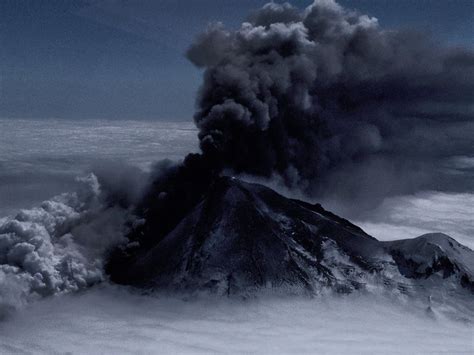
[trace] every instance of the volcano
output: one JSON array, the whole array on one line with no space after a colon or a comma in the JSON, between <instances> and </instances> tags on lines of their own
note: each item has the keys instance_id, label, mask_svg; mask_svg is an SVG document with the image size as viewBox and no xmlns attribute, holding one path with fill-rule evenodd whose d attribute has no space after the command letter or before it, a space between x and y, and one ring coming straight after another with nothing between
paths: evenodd
<instances>
[{"instance_id":1,"label":"volcano","mask_svg":"<svg viewBox=\"0 0 474 355\"><path fill-rule=\"evenodd\" d=\"M208 291L220 294L247 294L266 289L295 293L318 293L328 290L350 294L353 290L378 288L407 293L437 288L470 294L474 292L474 252L443 233L427 234L417 238L387 242L379 241L348 221L326 210L320 205L287 198L266 187L229 177L221 177L216 179L179 222L164 235L144 226L158 224L148 217L136 231L131 233L130 242L113 251L106 268L112 281L153 290Z\"/></svg>"}]
</instances>

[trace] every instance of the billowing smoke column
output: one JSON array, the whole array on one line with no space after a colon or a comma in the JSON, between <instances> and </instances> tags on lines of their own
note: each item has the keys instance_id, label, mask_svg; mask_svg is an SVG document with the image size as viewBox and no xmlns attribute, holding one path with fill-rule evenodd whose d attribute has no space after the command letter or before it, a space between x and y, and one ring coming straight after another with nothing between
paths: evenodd
<instances>
[{"instance_id":1,"label":"billowing smoke column","mask_svg":"<svg viewBox=\"0 0 474 355\"><path fill-rule=\"evenodd\" d=\"M198 99L198 110L195 116L202 153L188 155L182 164L158 163L151 185L136 209L143 222L128 235L130 243L114 250L105 268L113 281L127 283L131 281L123 278L129 265L164 238L201 199L216 176L223 172L277 178L289 187L320 198L323 194L345 198L355 201L358 210L370 210L367 201L385 196L395 187L405 184L416 189L425 176L433 188L445 183L435 172L444 158L473 154L474 125L472 103L474 88L474 54L466 50L439 47L424 36L406 32L385 31L380 28L376 19L347 10L330 0L318 0L302 12L288 4L268 4L253 14L250 20L234 31L227 30L220 24L210 26L187 51L188 58L199 67L204 68L204 81Z\"/></svg>"},{"instance_id":2,"label":"billowing smoke column","mask_svg":"<svg viewBox=\"0 0 474 355\"><path fill-rule=\"evenodd\" d=\"M210 26L187 51L188 58L199 67L204 68L204 81L197 100L198 110L195 115L202 153L188 155L182 164L158 163L151 184L137 208L137 213L144 222L130 233L130 247L118 248L112 254L108 264L108 271L118 283L123 270L140 250L147 250L164 238L201 199L216 176L223 172L264 177L276 177L287 186L318 198L329 196L340 200L346 211L367 211L385 195L423 188L434 188L472 184L474 179L455 180L467 174L437 174L446 158L473 155L474 117L472 102L474 87L474 54L467 50L440 47L423 35L406 32L382 30L375 19L343 8L331 0L318 0L302 12L288 4L268 3L235 31L226 30L220 23Z\"/></svg>"},{"instance_id":3,"label":"billowing smoke column","mask_svg":"<svg viewBox=\"0 0 474 355\"><path fill-rule=\"evenodd\" d=\"M383 30L375 19L344 8L331 0L317 0L302 12L288 4L268 3L237 30L228 30L221 24L211 25L188 50L187 56L198 67L205 68L204 79L198 100L198 110L195 116L202 152L232 171L268 177L278 174L288 186L301 188L308 193L315 193L336 176L343 179L358 179L356 168L363 166L366 171L372 166L371 174L382 173L386 165L373 163L381 160L401 169L434 169L447 156L472 154L474 127L473 95L474 91L474 54L469 50L444 48L434 43L426 36L407 32Z\"/></svg>"}]
</instances>

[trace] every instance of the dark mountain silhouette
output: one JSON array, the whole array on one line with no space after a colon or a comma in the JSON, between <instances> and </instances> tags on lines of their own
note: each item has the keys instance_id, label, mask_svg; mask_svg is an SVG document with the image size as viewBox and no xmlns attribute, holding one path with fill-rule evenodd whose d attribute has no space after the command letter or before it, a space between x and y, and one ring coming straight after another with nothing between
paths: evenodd
<instances>
[{"instance_id":1,"label":"dark mountain silhouette","mask_svg":"<svg viewBox=\"0 0 474 355\"><path fill-rule=\"evenodd\" d=\"M464 292L474 292L474 252L444 234L427 234L414 239L385 242L380 242L352 223L325 210L320 205L287 198L264 186L246 183L234 178L222 177L217 179L183 218L165 234L148 226L158 226L160 221L150 221L150 217L130 235L131 243L114 250L106 267L112 281L146 288L189 291L207 290L221 294L236 294L253 292L266 287L291 292L314 293L325 290L344 292L375 286L407 292L421 288L425 289L444 286Z\"/></svg>"}]
</instances>

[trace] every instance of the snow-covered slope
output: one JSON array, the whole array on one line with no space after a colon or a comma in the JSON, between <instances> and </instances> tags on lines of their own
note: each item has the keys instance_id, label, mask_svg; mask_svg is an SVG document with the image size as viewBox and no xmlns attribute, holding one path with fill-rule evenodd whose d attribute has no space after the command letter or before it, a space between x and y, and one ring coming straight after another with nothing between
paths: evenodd
<instances>
[{"instance_id":1,"label":"snow-covered slope","mask_svg":"<svg viewBox=\"0 0 474 355\"><path fill-rule=\"evenodd\" d=\"M391 242L380 242L349 222L325 210L320 206L286 198L266 187L256 184L249 184L236 179L224 177L215 182L200 201L180 222L174 229L163 237L153 236L153 230L141 227L131 237L131 243L112 254L108 267L112 281L157 289L209 290L222 294L244 294L263 289L313 294L328 290L347 293L357 289L370 290L376 288L407 293L421 289L426 290L434 285L465 293L473 290L473 268L474 252L443 234L425 235L416 239ZM146 247L140 247L141 240L146 240Z\"/></svg>"},{"instance_id":2,"label":"snow-covered slope","mask_svg":"<svg viewBox=\"0 0 474 355\"><path fill-rule=\"evenodd\" d=\"M422 279L432 278L449 279L458 282L464 287L474 291L474 254L472 250L462 245L452 238L442 233L429 233L413 239L398 240L384 243L395 261L402 275L409 278Z\"/></svg>"}]
</instances>

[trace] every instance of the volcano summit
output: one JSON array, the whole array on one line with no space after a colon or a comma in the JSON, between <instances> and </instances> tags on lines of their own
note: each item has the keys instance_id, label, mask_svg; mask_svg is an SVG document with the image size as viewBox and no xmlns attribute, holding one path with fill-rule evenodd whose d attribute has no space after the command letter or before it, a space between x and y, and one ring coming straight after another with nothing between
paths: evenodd
<instances>
[{"instance_id":1,"label":"volcano summit","mask_svg":"<svg viewBox=\"0 0 474 355\"><path fill-rule=\"evenodd\" d=\"M414 239L388 242L380 242L352 223L325 210L320 205L287 198L262 185L247 183L234 178L221 177L216 180L183 218L166 235L154 230L146 220L130 234L130 243L115 249L106 268L114 282L158 290L177 290L189 292L206 290L220 294L243 295L270 288L285 292L315 294L328 290L346 293L359 289L371 290L375 287L409 294L424 291L431 295L435 289L466 294L474 291L474 252L444 234L427 234Z\"/></svg>"}]
</instances>

